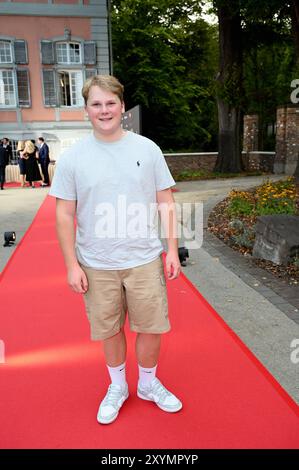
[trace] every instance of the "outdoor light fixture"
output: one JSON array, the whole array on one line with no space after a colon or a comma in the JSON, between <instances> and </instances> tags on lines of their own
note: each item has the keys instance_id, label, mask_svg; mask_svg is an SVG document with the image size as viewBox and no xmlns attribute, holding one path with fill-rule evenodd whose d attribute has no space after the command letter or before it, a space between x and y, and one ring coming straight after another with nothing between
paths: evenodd
<instances>
[{"instance_id":1,"label":"outdoor light fixture","mask_svg":"<svg viewBox=\"0 0 299 470\"><path fill-rule=\"evenodd\" d=\"M186 258L189 258L189 254L188 249L184 247L180 247L179 249L178 247L178 254L180 262L182 266L186 266Z\"/></svg>"},{"instance_id":2,"label":"outdoor light fixture","mask_svg":"<svg viewBox=\"0 0 299 470\"><path fill-rule=\"evenodd\" d=\"M14 231L10 231L8 232L4 232L4 240L5 242L3 246L9 246L15 242L16 238L16 233Z\"/></svg>"}]
</instances>

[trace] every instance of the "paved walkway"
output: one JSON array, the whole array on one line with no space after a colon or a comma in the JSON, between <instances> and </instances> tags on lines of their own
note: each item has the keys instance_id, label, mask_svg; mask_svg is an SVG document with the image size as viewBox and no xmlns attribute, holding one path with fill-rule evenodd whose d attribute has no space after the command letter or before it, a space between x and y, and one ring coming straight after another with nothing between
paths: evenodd
<instances>
[{"instance_id":1,"label":"paved walkway","mask_svg":"<svg viewBox=\"0 0 299 470\"><path fill-rule=\"evenodd\" d=\"M182 269L184 273L224 320L249 348L289 394L299 403L299 306L299 291L297 287L292 288L291 292L269 273L256 267L248 260L238 253L232 250L207 230L207 221L209 213L216 204L227 196L231 189L246 189L262 183L265 177L246 177L221 180L214 180L183 182L176 184L179 192L175 193L176 202L196 202L203 201L204 213L204 229L203 244L200 249L189 250L190 257L187 266ZM294 364L291 359L291 354L295 348L290 345L297 338L298 363ZM275 175L269 179L277 180L282 178Z\"/></svg>"},{"instance_id":2,"label":"paved walkway","mask_svg":"<svg viewBox=\"0 0 299 470\"><path fill-rule=\"evenodd\" d=\"M299 359L299 349L297 354L291 346L292 342L297 339L299 348L299 309L296 305L299 295L295 289L290 293L270 274L256 268L242 256L231 250L205 229L203 245L200 249L189 250L190 257L187 266L183 268L183 272L193 283L218 313L272 374L289 394L299 403L299 385L298 381L299 363L295 364L291 359L291 354ZM32 221L48 190L40 188L32 189L11 188L0 193L0 218L2 231L14 230L18 233L16 246ZM247 177L221 180L209 180L177 183L178 192L174 193L177 202L196 202L203 201L204 213L204 227L206 228L208 215L211 209L228 194L232 188L245 189L260 184L264 177ZM4 248L0 243L0 270L4 268L15 247ZM270 179L279 180L279 176L274 176Z\"/></svg>"}]
</instances>

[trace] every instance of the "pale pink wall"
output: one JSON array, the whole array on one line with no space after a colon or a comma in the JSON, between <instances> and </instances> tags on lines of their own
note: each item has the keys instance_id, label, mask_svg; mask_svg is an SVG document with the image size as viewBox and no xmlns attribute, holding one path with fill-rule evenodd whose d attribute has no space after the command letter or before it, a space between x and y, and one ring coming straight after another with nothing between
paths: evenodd
<instances>
[{"instance_id":1,"label":"pale pink wall","mask_svg":"<svg viewBox=\"0 0 299 470\"><path fill-rule=\"evenodd\" d=\"M40 39L51 39L56 36L64 36L64 28L70 29L74 36L78 36L86 40L90 39L90 20L87 18L67 18L45 17L33 17L11 16L0 17L0 30L2 35L14 36L19 39L24 39L27 41L29 60L29 66L30 70L31 108L22 110L22 116L25 121L51 121L55 120L55 113L54 109L44 107L43 103L41 74L40 51ZM69 120L71 113L63 113L64 118L61 120ZM85 112L81 112L82 120Z\"/></svg>"},{"instance_id":2,"label":"pale pink wall","mask_svg":"<svg viewBox=\"0 0 299 470\"><path fill-rule=\"evenodd\" d=\"M10 1L17 3L15 2L20 3L48 3L48 0L12 0Z\"/></svg>"},{"instance_id":3,"label":"pale pink wall","mask_svg":"<svg viewBox=\"0 0 299 470\"><path fill-rule=\"evenodd\" d=\"M78 0L53 0L53 3L56 4L78 4Z\"/></svg>"},{"instance_id":4,"label":"pale pink wall","mask_svg":"<svg viewBox=\"0 0 299 470\"><path fill-rule=\"evenodd\" d=\"M17 118L16 113L16 111L1 111L0 114L0 121L5 122L16 122Z\"/></svg>"},{"instance_id":5,"label":"pale pink wall","mask_svg":"<svg viewBox=\"0 0 299 470\"><path fill-rule=\"evenodd\" d=\"M60 117L62 121L80 121L84 120L84 111L77 110L71 111L64 111L60 110Z\"/></svg>"}]
</instances>

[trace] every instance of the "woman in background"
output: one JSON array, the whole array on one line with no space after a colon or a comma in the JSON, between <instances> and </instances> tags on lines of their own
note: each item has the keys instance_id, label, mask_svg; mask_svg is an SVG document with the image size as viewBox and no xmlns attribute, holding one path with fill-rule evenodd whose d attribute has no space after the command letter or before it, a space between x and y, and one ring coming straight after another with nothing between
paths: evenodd
<instances>
[{"instance_id":1,"label":"woman in background","mask_svg":"<svg viewBox=\"0 0 299 470\"><path fill-rule=\"evenodd\" d=\"M35 187L34 182L39 181L40 183L42 182L42 178L40 172L38 164L38 152L35 146L30 140L26 140L23 154L23 158L25 158L26 166L26 178L32 188L34 188Z\"/></svg>"},{"instance_id":2,"label":"woman in background","mask_svg":"<svg viewBox=\"0 0 299 470\"><path fill-rule=\"evenodd\" d=\"M25 146L25 141L18 141L17 149L18 161L20 172L21 187L25 187L26 169L26 161L24 157L23 158L23 154Z\"/></svg>"}]
</instances>

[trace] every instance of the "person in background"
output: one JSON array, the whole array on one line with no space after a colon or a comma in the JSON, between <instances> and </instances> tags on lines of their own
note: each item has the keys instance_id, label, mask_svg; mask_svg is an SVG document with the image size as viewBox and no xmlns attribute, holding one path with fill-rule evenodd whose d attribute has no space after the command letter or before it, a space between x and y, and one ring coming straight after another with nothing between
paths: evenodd
<instances>
[{"instance_id":1,"label":"person in background","mask_svg":"<svg viewBox=\"0 0 299 470\"><path fill-rule=\"evenodd\" d=\"M10 144L10 142L8 138L3 138L2 141L2 146L5 150L7 155L7 164L9 164L10 160L12 157L12 148Z\"/></svg>"},{"instance_id":2,"label":"person in background","mask_svg":"<svg viewBox=\"0 0 299 470\"><path fill-rule=\"evenodd\" d=\"M35 186L34 182L38 181L42 184L42 178L39 170L38 161L38 152L33 142L28 139L25 143L23 154L23 158L25 159L26 165L26 178L29 183L30 187L34 188Z\"/></svg>"},{"instance_id":3,"label":"person in background","mask_svg":"<svg viewBox=\"0 0 299 470\"><path fill-rule=\"evenodd\" d=\"M2 146L0 146L0 187L2 191L4 189L5 177L5 173L6 167L8 163L8 153L4 147Z\"/></svg>"},{"instance_id":4,"label":"person in background","mask_svg":"<svg viewBox=\"0 0 299 470\"><path fill-rule=\"evenodd\" d=\"M50 183L49 178L48 167L50 162L49 153L49 148L43 137L39 137L38 139L39 149L39 164L40 162L43 178L43 182L41 186L46 187L44 186L49 186Z\"/></svg>"},{"instance_id":5,"label":"person in background","mask_svg":"<svg viewBox=\"0 0 299 470\"><path fill-rule=\"evenodd\" d=\"M18 161L20 172L21 187L25 187L26 169L26 161L24 157L23 159L23 154L25 146L25 141L18 141L17 148Z\"/></svg>"}]
</instances>

